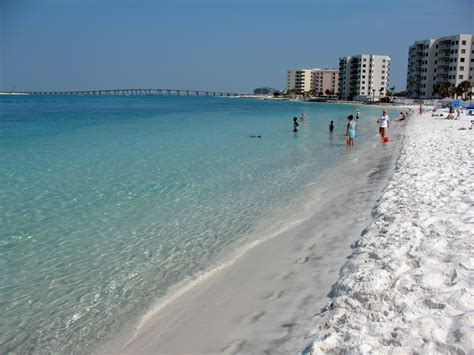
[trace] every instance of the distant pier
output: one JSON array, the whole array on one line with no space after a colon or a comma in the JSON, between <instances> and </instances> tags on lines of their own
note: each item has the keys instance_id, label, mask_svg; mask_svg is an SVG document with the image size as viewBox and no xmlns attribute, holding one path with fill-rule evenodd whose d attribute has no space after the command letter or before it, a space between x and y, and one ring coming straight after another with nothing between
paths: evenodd
<instances>
[{"instance_id":1,"label":"distant pier","mask_svg":"<svg viewBox=\"0 0 474 355\"><path fill-rule=\"evenodd\" d=\"M243 94L232 92L227 92L203 90L177 89L145 88L147 89L115 89L93 90L77 90L55 91L26 91L0 92L4 94L17 94L40 95L62 95L85 96L157 96L168 95L203 96L226 97L248 96L250 94Z\"/></svg>"}]
</instances>

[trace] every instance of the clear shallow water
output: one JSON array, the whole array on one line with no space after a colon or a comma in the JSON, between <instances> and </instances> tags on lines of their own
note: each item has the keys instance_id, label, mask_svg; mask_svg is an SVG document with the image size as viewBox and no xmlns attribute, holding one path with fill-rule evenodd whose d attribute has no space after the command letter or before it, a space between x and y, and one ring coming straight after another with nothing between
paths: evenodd
<instances>
[{"instance_id":1,"label":"clear shallow water","mask_svg":"<svg viewBox=\"0 0 474 355\"><path fill-rule=\"evenodd\" d=\"M310 187L316 186L322 174L358 154L347 152L343 138L347 115L355 112L355 106L195 97L0 97L0 326L0 352L52 351L56 352L87 351L120 329L121 324L133 322L174 285L189 279L217 265L235 250L296 217ZM364 107L358 127L358 149L378 141L376 118L381 109ZM296 135L292 131L292 117L303 112L307 118ZM330 119L335 121L336 131L331 141L327 132ZM262 134L261 139L248 136Z\"/></svg>"}]
</instances>

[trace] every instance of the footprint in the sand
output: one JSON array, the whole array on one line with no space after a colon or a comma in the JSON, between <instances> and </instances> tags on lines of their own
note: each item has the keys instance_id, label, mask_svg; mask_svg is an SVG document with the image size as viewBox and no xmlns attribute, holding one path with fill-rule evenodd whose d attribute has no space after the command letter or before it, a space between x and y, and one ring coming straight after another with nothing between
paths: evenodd
<instances>
[{"instance_id":1,"label":"footprint in the sand","mask_svg":"<svg viewBox=\"0 0 474 355\"><path fill-rule=\"evenodd\" d=\"M278 299L283 295L284 291L282 290L277 290L279 291L275 291L264 298L264 300L269 301L277 300Z\"/></svg>"},{"instance_id":2,"label":"footprint in the sand","mask_svg":"<svg viewBox=\"0 0 474 355\"><path fill-rule=\"evenodd\" d=\"M283 280L287 280L293 277L296 274L293 272L288 272L284 274L283 274L282 278Z\"/></svg>"},{"instance_id":3,"label":"footprint in the sand","mask_svg":"<svg viewBox=\"0 0 474 355\"><path fill-rule=\"evenodd\" d=\"M253 313L252 314L245 318L244 322L248 325L253 324L259 321L259 319L266 313L263 311L257 311Z\"/></svg>"},{"instance_id":4,"label":"footprint in the sand","mask_svg":"<svg viewBox=\"0 0 474 355\"><path fill-rule=\"evenodd\" d=\"M294 262L297 264L306 264L304 263L308 262L309 258L307 257L302 257L298 259Z\"/></svg>"},{"instance_id":5,"label":"footprint in the sand","mask_svg":"<svg viewBox=\"0 0 474 355\"><path fill-rule=\"evenodd\" d=\"M316 246L318 244L313 244L309 246L305 249L308 251L309 251L313 250Z\"/></svg>"},{"instance_id":6,"label":"footprint in the sand","mask_svg":"<svg viewBox=\"0 0 474 355\"><path fill-rule=\"evenodd\" d=\"M245 340L244 340L239 339L234 341L220 351L224 354L235 354L241 351L245 343Z\"/></svg>"}]
</instances>

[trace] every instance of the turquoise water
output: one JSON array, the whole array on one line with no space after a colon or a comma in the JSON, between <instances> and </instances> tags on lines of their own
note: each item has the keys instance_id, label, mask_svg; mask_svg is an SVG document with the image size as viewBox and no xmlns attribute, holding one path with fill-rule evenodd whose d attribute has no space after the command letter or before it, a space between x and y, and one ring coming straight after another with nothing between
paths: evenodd
<instances>
[{"instance_id":1,"label":"turquoise water","mask_svg":"<svg viewBox=\"0 0 474 355\"><path fill-rule=\"evenodd\" d=\"M185 282L223 262L232 252L296 217L308 189L317 184L322 174L352 157L364 146L378 141L376 118L381 109L362 107L355 151L347 151L343 137L347 115L355 112L355 106L325 104L197 97L60 97L4 96L0 99L0 324L0 352L87 352L121 329L121 324L133 325L156 301L167 295L172 286ZM307 118L296 135L292 131L292 117L304 111ZM335 120L336 130L332 139L328 133L329 120Z\"/></svg>"}]
</instances>

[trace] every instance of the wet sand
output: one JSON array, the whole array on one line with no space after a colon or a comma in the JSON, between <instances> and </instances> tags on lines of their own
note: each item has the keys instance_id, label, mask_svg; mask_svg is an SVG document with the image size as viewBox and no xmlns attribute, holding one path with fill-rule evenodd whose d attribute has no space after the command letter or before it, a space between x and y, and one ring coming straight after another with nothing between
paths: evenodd
<instances>
[{"instance_id":1,"label":"wet sand","mask_svg":"<svg viewBox=\"0 0 474 355\"><path fill-rule=\"evenodd\" d=\"M249 250L230 266L213 274L173 300L158 312L147 317L135 334L108 347L108 351L132 354L140 353L171 354L253 353L284 354L301 352L310 342L308 331L314 327L317 320L315 316L329 301L328 295L334 282L338 279L340 269L351 252L351 246L360 236L364 228L372 221L371 212L393 172L394 165L400 150L400 124L393 124L390 133L394 139L390 144L375 143L356 161L351 161L337 171L329 178L312 217Z\"/></svg>"}]
</instances>

